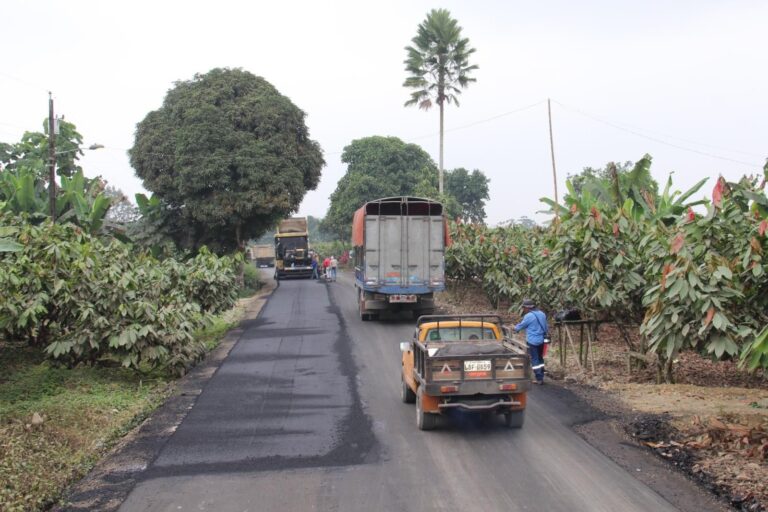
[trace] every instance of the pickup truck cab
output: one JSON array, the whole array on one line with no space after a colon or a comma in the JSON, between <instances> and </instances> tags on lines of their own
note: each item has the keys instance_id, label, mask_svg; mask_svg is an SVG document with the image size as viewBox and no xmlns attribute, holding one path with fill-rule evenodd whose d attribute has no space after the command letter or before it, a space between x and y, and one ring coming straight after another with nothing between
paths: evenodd
<instances>
[{"instance_id":1,"label":"pickup truck cab","mask_svg":"<svg viewBox=\"0 0 768 512\"><path fill-rule=\"evenodd\" d=\"M402 343L401 400L406 403L416 403L416 420L419 430L429 430L435 427L439 415L453 408L478 413L503 414L507 426L517 428L523 427L527 394L531 381L530 359L524 344L508 337L500 317L496 315L430 315L419 317L413 340Z\"/></svg>"}]
</instances>

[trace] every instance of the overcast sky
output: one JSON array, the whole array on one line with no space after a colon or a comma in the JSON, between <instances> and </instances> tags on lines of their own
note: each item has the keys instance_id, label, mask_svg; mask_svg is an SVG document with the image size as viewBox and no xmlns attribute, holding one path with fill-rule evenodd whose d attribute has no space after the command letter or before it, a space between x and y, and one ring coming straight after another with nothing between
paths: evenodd
<instances>
[{"instance_id":1,"label":"overcast sky","mask_svg":"<svg viewBox=\"0 0 768 512\"><path fill-rule=\"evenodd\" d=\"M312 137L322 145L327 163L317 190L308 193L298 213L324 216L330 195L345 170L339 153L351 140L372 135L392 135L420 145L438 161L438 112L402 107L409 93L403 88L405 47L430 8L448 7L476 49L477 81L462 93L460 107L449 106L446 112L445 168L481 169L490 179L491 196L486 208L490 224L525 215L542 221L540 196L554 196L545 99L552 98L556 161L561 198L567 174L614 161L636 160L647 152L654 156L653 175L661 182L673 170L676 187L685 189L703 177L736 179L743 174L760 172L768 152L768 1L573 1L543 2L483 1L391 1L181 2L159 1L108 2L3 0L3 54L0 76L0 141L17 142L24 130L39 130L47 112L47 90L53 91L57 112L76 125L88 145L101 142L107 148L87 153L82 162L88 176L100 175L130 195L143 190L125 154L133 142L135 125L150 111L158 108L171 84L217 67L240 67L268 80L305 112Z\"/></svg>"}]
</instances>

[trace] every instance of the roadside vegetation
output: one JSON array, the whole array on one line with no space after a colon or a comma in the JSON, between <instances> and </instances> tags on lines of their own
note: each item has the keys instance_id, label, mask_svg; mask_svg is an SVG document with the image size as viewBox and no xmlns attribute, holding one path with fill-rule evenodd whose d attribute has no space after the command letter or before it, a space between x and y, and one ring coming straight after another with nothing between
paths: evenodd
<instances>
[{"instance_id":1,"label":"roadside vegetation","mask_svg":"<svg viewBox=\"0 0 768 512\"><path fill-rule=\"evenodd\" d=\"M588 356L578 363L578 329L572 342L557 335L546 361L549 377L559 379L622 425L628 435L742 510L764 510L768 497L768 336L765 251L768 247L768 206L764 177L745 177L738 182L716 181L709 198L696 198L704 181L682 193L673 190L671 179L661 191L649 175L651 159L647 156L635 164L609 165L603 170L590 169L570 179L564 206L544 198L554 216L547 226L514 225L492 228L476 224L453 224L453 244L445 255L450 289L440 300L443 308L450 311L498 311L511 323L519 320L518 307L523 297L533 297L552 318L555 312L577 307L583 318L601 321ZM561 364L561 350L569 351Z\"/></svg>"},{"instance_id":2,"label":"roadside vegetation","mask_svg":"<svg viewBox=\"0 0 768 512\"><path fill-rule=\"evenodd\" d=\"M198 363L240 319L239 297L251 297L260 287L258 271L243 259L244 239L261 235L275 220L295 210L307 190L316 187L323 162L320 147L309 138L302 112L264 80L239 70L217 69L172 88L163 106L139 124L131 160L153 196L137 195L135 205L100 178L87 178L78 163L83 139L72 123L61 121L57 141L55 207L52 211L47 132L26 132L19 143L0 143L0 315L0 510L43 510L56 502L69 484L82 477L111 446L155 409L171 393L174 381ZM215 123L216 138L205 138L206 123ZM261 155L275 153L266 166ZM213 177L211 169L227 170Z\"/></svg>"}]
</instances>

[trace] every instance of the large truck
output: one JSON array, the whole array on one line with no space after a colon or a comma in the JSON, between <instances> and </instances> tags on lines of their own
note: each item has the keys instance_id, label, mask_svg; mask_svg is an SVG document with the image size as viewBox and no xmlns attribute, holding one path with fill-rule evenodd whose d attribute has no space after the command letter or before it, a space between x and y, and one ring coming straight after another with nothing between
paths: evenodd
<instances>
[{"instance_id":1,"label":"large truck","mask_svg":"<svg viewBox=\"0 0 768 512\"><path fill-rule=\"evenodd\" d=\"M257 267L274 267L275 263L275 248L271 245L267 244L265 245L255 245L251 247L251 257Z\"/></svg>"},{"instance_id":2,"label":"large truck","mask_svg":"<svg viewBox=\"0 0 768 512\"><path fill-rule=\"evenodd\" d=\"M309 248L307 219L302 217L295 217L282 220L278 224L275 236L275 280L294 277L312 278L311 256Z\"/></svg>"},{"instance_id":3,"label":"large truck","mask_svg":"<svg viewBox=\"0 0 768 512\"><path fill-rule=\"evenodd\" d=\"M352 236L354 249L355 285L358 290L359 317L364 321L375 319L384 311L412 311L415 318L424 314L431 314L435 308L434 293L445 289L445 267L444 258L445 248L450 242L442 204L430 199L411 197L392 197L369 201L354 213Z\"/></svg>"}]
</instances>

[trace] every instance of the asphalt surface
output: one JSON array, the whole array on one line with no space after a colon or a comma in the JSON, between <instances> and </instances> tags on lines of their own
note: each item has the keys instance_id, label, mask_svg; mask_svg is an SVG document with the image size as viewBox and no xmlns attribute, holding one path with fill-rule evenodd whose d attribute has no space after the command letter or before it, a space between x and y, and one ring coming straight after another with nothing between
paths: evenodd
<instances>
[{"instance_id":1,"label":"asphalt surface","mask_svg":"<svg viewBox=\"0 0 768 512\"><path fill-rule=\"evenodd\" d=\"M457 414L441 422L440 429L426 433L416 429L414 406L399 402L400 342L413 336L413 321L402 317L362 323L357 314L355 291L348 276L341 276L339 282L327 284L306 280L281 282L257 319L248 322L239 341L204 388L197 401L123 503L121 511L215 510L220 511L509 511L657 511L678 510L663 497L574 433L570 426L593 419L596 413L577 406L571 396L554 386L534 389L529 398L526 422L522 430L507 429L500 421L481 421L473 416Z\"/></svg>"}]
</instances>

